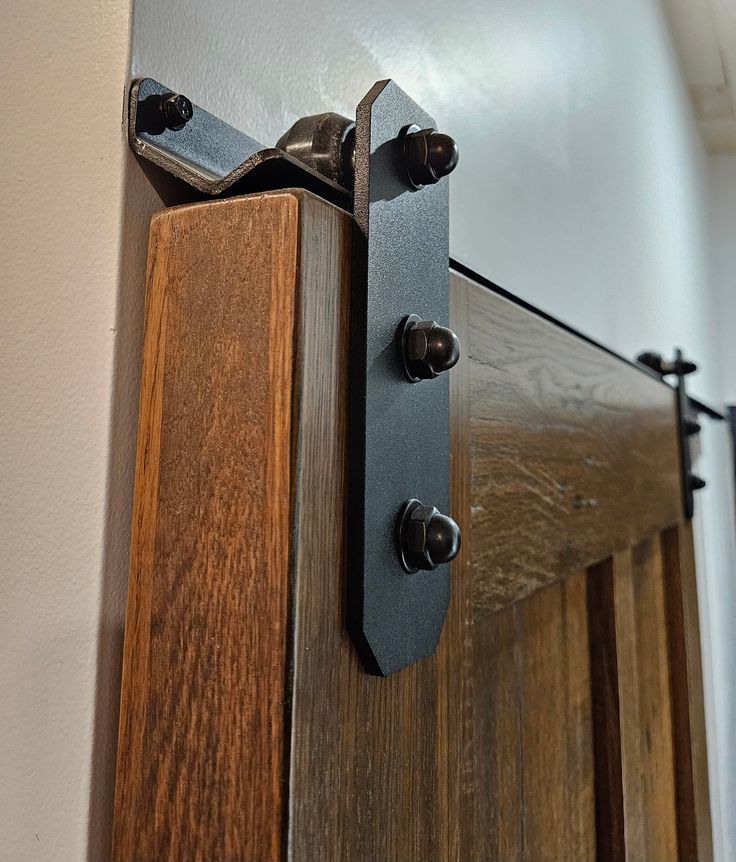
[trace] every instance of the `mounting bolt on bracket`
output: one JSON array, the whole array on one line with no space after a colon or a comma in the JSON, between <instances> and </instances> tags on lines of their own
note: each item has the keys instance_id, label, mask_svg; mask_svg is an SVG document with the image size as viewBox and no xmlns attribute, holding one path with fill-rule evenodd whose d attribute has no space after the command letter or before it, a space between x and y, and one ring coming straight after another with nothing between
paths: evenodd
<instances>
[{"instance_id":1,"label":"mounting bolt on bracket","mask_svg":"<svg viewBox=\"0 0 736 862\"><path fill-rule=\"evenodd\" d=\"M458 144L448 135L437 131L435 122L390 79L376 83L357 107L355 122L332 112L300 118L272 147L264 146L152 78L134 80L130 90L128 130L132 150L186 184L200 197L218 197L296 186L312 192L352 213L355 219L351 313L347 624L367 671L385 676L435 652L450 599L450 563L460 548L460 527L445 513L449 507L449 394L447 373L460 359L459 338L447 327L449 299L449 199L447 178L459 161ZM397 532L398 513L404 515Z\"/></svg>"},{"instance_id":2,"label":"mounting bolt on bracket","mask_svg":"<svg viewBox=\"0 0 736 862\"><path fill-rule=\"evenodd\" d=\"M679 437L679 445L682 481L683 509L685 516L688 520L692 519L694 512L694 491L701 490L706 487L706 481L692 472L692 458L689 440L701 432L701 425L698 419L698 414L702 413L714 419L724 420L721 414L694 398L687 395L685 383L686 377L697 371L697 364L684 358L683 351L677 348L672 360L666 360L658 352L648 351L640 353L636 358L638 363L647 367L663 379L670 376L676 377L674 385L677 396L677 402Z\"/></svg>"}]
</instances>

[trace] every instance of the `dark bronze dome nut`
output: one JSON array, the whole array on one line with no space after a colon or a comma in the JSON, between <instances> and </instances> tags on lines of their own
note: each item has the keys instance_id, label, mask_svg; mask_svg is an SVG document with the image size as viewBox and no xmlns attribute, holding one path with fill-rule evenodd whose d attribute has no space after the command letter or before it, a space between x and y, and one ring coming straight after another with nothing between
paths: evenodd
<instances>
[{"instance_id":1,"label":"dark bronze dome nut","mask_svg":"<svg viewBox=\"0 0 736 862\"><path fill-rule=\"evenodd\" d=\"M443 564L451 562L459 552L461 544L461 531L453 519L443 514L434 506L426 506L416 499L412 499L405 504L399 518L398 540L400 557L403 568L411 574L419 570L431 571Z\"/></svg>"},{"instance_id":2,"label":"dark bronze dome nut","mask_svg":"<svg viewBox=\"0 0 736 862\"><path fill-rule=\"evenodd\" d=\"M405 134L404 148L407 170L412 185L417 188L436 183L455 169L459 160L459 148L454 139L448 135L429 129L418 130L414 127Z\"/></svg>"},{"instance_id":3,"label":"dark bronze dome nut","mask_svg":"<svg viewBox=\"0 0 736 862\"><path fill-rule=\"evenodd\" d=\"M460 356L460 340L451 329L441 326L434 321L422 321L415 315L411 315L402 322L400 340L404 367L407 377L413 382L435 378L441 373L450 369L456 365Z\"/></svg>"}]
</instances>

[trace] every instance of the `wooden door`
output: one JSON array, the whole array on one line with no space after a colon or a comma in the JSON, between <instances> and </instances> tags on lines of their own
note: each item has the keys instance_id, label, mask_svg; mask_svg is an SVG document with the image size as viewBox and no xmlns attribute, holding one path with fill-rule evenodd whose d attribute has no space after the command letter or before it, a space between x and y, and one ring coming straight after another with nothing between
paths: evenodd
<instances>
[{"instance_id":1,"label":"wooden door","mask_svg":"<svg viewBox=\"0 0 736 862\"><path fill-rule=\"evenodd\" d=\"M452 600L437 654L386 679L366 675L344 626L347 375L351 222L347 214L301 191L285 191L169 209L154 217L151 232L136 487L121 712L114 841L115 862L244 862L288 859L297 862L576 862L687 862L711 858L697 607L690 524L683 520L674 392L662 382L468 277L451 273L451 324L462 340L464 358L451 373L452 509L465 538L452 572Z\"/></svg>"}]
</instances>

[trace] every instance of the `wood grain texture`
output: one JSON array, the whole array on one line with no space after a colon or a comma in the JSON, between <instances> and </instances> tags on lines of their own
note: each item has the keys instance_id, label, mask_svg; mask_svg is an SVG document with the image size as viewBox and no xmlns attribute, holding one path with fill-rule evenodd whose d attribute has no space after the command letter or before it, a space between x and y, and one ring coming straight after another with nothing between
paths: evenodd
<instances>
[{"instance_id":1,"label":"wood grain texture","mask_svg":"<svg viewBox=\"0 0 736 862\"><path fill-rule=\"evenodd\" d=\"M471 565L477 615L492 612L550 583L600 561L615 549L622 548L678 520L680 513L679 462L672 390L632 366L457 274L453 278L453 302L468 304L470 429L469 450L473 540Z\"/></svg>"},{"instance_id":2,"label":"wood grain texture","mask_svg":"<svg viewBox=\"0 0 736 862\"><path fill-rule=\"evenodd\" d=\"M691 626L693 573L680 564L684 640L668 642L663 627L678 614L662 581L672 547L650 539L631 554L627 547L677 521L680 511L672 390L501 297L452 275L451 321L466 350L451 379L452 511L463 530L463 548L452 568L452 601L436 655L385 680L366 675L344 627L344 587L351 218L308 194L287 191L186 207L159 215L152 230L115 822L115 862L270 862L274 860L349 862L590 862L594 859L669 862L678 838L672 823L685 804L673 790L684 726L669 711L682 701L686 679L667 667L686 656L688 699L696 688ZM697 800L701 749L692 747L691 798ZM612 793L611 811L601 815L602 788ZM618 749L604 747L609 732L616 734Z\"/></svg>"},{"instance_id":3,"label":"wood grain texture","mask_svg":"<svg viewBox=\"0 0 736 862\"><path fill-rule=\"evenodd\" d=\"M587 633L587 600L584 574L560 584L483 621L474 620L474 586L468 570L474 543L468 461L470 362L464 358L452 374L452 466L453 510L465 533L464 549L454 564L452 600L437 655L385 680L365 675L342 625L344 512L339 503L345 487L344 413L346 380L344 374L304 375L300 410L300 433L294 593L295 623L291 755L291 809L288 850L291 858L399 862L555 859L563 846L571 850L571 859L591 859L595 851L592 738ZM345 291L328 281L305 293L318 301L321 323L303 328L305 352L320 344L320 369L341 368L347 349L339 324L345 313ZM460 301L452 303L452 325L464 341L469 335L468 305ZM300 365L309 370L317 364L305 354ZM305 222L305 248L314 241ZM310 221L322 219L316 206Z\"/></svg>"},{"instance_id":4,"label":"wood grain texture","mask_svg":"<svg viewBox=\"0 0 736 862\"><path fill-rule=\"evenodd\" d=\"M472 548L469 475L464 466L467 454L469 428L468 361L463 355L454 370L450 395L450 463L452 512L467 539L452 567L452 599L437 653L438 677L438 759L445 767L439 803L443 833L440 837L440 859L471 859L487 855L483 845L484 833L478 834L477 825L482 819L482 807L489 794L479 794L477 770L487 764L491 755L490 748L478 759L479 744L476 735L477 698L488 698L488 692L475 680L474 663L476 648L472 626L472 579L468 576L470 560L468 549ZM469 326L467 305L453 304L450 310L450 324L462 342L467 341ZM514 806L513 790L510 785L504 804ZM507 697L506 688L495 691L500 701Z\"/></svg>"},{"instance_id":5,"label":"wood grain texture","mask_svg":"<svg viewBox=\"0 0 736 862\"><path fill-rule=\"evenodd\" d=\"M627 838L624 813L624 793L622 769L622 720L627 721L634 714L628 705L632 692L623 692L627 703L625 715L621 715L616 627L615 597L612 558L590 568L588 575L589 652L592 695L592 713L595 766L595 810L597 859L613 862L623 862L627 859ZM628 839L632 849L641 845L637 837L629 834ZM637 827L637 823L629 825L629 830ZM638 858L633 853L628 858Z\"/></svg>"},{"instance_id":6,"label":"wood grain texture","mask_svg":"<svg viewBox=\"0 0 736 862\"><path fill-rule=\"evenodd\" d=\"M471 672L475 694L473 705L474 733L474 752L467 778L477 805L476 819L471 825L474 842L471 846L474 852L465 857L447 858L522 860L524 853L524 789L521 706L520 696L521 690L520 670L522 645L518 636L516 608L512 606L472 627L474 662Z\"/></svg>"},{"instance_id":7,"label":"wood grain texture","mask_svg":"<svg viewBox=\"0 0 736 862\"><path fill-rule=\"evenodd\" d=\"M115 862L273 860L280 859L286 764L283 755L292 464L292 382L300 195L285 194L180 207L155 215L151 226L145 343L115 812L114 853Z\"/></svg>"},{"instance_id":8,"label":"wood grain texture","mask_svg":"<svg viewBox=\"0 0 736 862\"><path fill-rule=\"evenodd\" d=\"M692 523L688 522L666 530L661 537L665 576L666 619L668 636L675 763L677 821L680 862L695 860L710 862L713 858L712 831L710 814L704 704L697 591L692 531Z\"/></svg>"},{"instance_id":9,"label":"wood grain texture","mask_svg":"<svg viewBox=\"0 0 736 862\"><path fill-rule=\"evenodd\" d=\"M418 663L387 679L366 675L343 625L345 530L347 363L347 319L350 221L313 200L303 222L302 269L308 270L313 248L331 249L333 273L316 266L302 306L301 375L298 488L295 510L294 620L291 761L291 798L288 853L293 860L337 860L401 862L446 858L440 851L448 821L440 809L441 788L447 784L446 762L442 758L438 727L438 671L436 661Z\"/></svg>"},{"instance_id":10,"label":"wood grain texture","mask_svg":"<svg viewBox=\"0 0 736 862\"><path fill-rule=\"evenodd\" d=\"M670 682L664 592L664 562L658 536L615 555L613 565L615 610L621 720L622 779L626 830L627 859L678 860L677 829Z\"/></svg>"},{"instance_id":11,"label":"wood grain texture","mask_svg":"<svg viewBox=\"0 0 736 862\"><path fill-rule=\"evenodd\" d=\"M554 584L520 602L514 607L517 617L520 662L519 675L520 682L521 762L523 794L523 859L529 862L557 862L561 859L586 860L595 858L593 747L588 647L586 575L582 572L563 583Z\"/></svg>"}]
</instances>

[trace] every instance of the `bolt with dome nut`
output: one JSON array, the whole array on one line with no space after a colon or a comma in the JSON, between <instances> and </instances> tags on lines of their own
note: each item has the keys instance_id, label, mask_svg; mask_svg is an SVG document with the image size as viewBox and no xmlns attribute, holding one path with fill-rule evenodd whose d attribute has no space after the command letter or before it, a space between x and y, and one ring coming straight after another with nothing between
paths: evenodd
<instances>
[{"instance_id":1,"label":"bolt with dome nut","mask_svg":"<svg viewBox=\"0 0 736 862\"><path fill-rule=\"evenodd\" d=\"M398 526L398 541L401 564L407 573L414 573L420 570L432 571L440 565L451 562L459 552L461 544L461 532L456 522L451 518L443 514L434 506L426 506L416 499L411 499L404 504L399 517Z\"/></svg>"},{"instance_id":2,"label":"bolt with dome nut","mask_svg":"<svg viewBox=\"0 0 736 862\"><path fill-rule=\"evenodd\" d=\"M423 321L416 315L410 315L403 320L399 330L399 340L404 370L409 380L413 382L435 378L441 373L455 366L460 356L460 342L457 336L451 329L441 326L434 321Z\"/></svg>"},{"instance_id":3,"label":"bolt with dome nut","mask_svg":"<svg viewBox=\"0 0 736 862\"><path fill-rule=\"evenodd\" d=\"M416 126L411 126L404 135L404 152L407 171L410 182L417 189L436 183L455 169L459 160L459 147L453 138L432 128L420 129Z\"/></svg>"}]
</instances>

